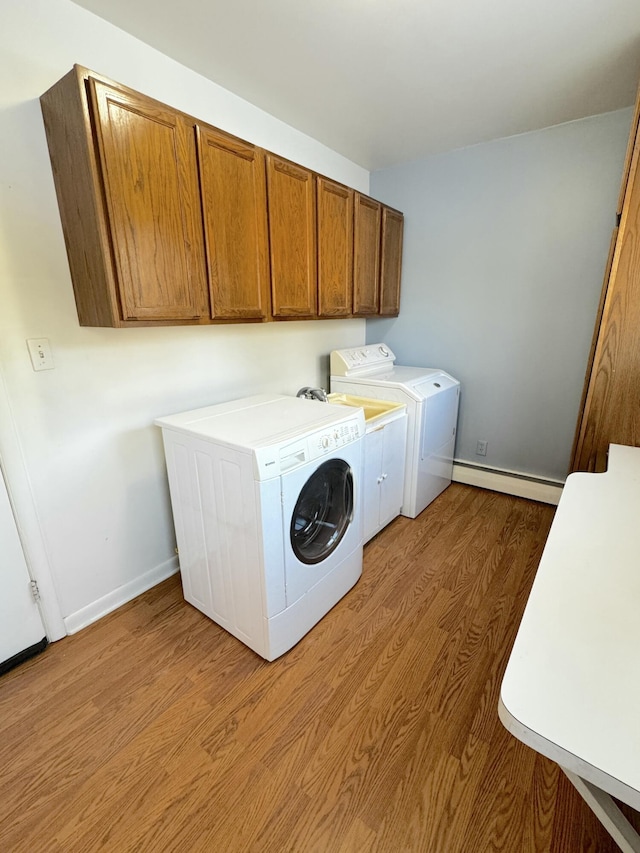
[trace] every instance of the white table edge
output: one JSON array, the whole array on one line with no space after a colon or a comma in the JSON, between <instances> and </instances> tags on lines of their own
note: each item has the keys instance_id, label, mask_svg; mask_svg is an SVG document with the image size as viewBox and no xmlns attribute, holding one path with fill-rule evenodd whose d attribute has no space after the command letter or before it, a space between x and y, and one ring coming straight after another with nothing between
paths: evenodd
<instances>
[{"instance_id":1,"label":"white table edge","mask_svg":"<svg viewBox=\"0 0 640 853\"><path fill-rule=\"evenodd\" d=\"M542 737L515 718L509 711L500 695L498 706L498 714L501 722L508 732L526 745L558 764L579 793L612 837L623 853L640 853L640 837L613 800L613 796L638 809L640 800L638 792L616 779L606 774L554 743Z\"/></svg>"}]
</instances>

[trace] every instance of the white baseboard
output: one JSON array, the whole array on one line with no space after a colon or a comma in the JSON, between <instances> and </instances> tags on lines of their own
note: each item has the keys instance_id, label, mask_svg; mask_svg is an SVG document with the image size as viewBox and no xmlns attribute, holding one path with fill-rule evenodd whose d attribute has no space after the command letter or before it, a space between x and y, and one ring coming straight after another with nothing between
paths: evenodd
<instances>
[{"instance_id":1,"label":"white baseboard","mask_svg":"<svg viewBox=\"0 0 640 853\"><path fill-rule=\"evenodd\" d=\"M462 463L454 462L452 480L457 482L546 503L555 505L559 502L563 487L563 483L559 481L550 481L525 475Z\"/></svg>"},{"instance_id":2,"label":"white baseboard","mask_svg":"<svg viewBox=\"0 0 640 853\"><path fill-rule=\"evenodd\" d=\"M64 623L68 634L73 634L111 612L174 574L179 570L177 555L132 581L118 588L105 596L64 618Z\"/></svg>"}]
</instances>

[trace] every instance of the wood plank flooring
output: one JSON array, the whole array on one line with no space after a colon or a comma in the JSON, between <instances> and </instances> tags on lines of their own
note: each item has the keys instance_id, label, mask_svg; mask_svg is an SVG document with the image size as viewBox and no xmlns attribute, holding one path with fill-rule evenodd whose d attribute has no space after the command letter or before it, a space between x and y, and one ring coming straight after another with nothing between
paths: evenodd
<instances>
[{"instance_id":1,"label":"wood plank flooring","mask_svg":"<svg viewBox=\"0 0 640 853\"><path fill-rule=\"evenodd\" d=\"M399 518L366 546L363 576L353 590L288 654L269 664L183 601L178 578L172 578L87 629L50 646L43 654L0 678L0 849L5 853L57 853L61 851L201 851L317 853L400 852L614 853L616 846L556 766L515 740L500 724L496 712L501 679L553 515L553 507L453 483L417 520Z\"/></svg>"}]
</instances>

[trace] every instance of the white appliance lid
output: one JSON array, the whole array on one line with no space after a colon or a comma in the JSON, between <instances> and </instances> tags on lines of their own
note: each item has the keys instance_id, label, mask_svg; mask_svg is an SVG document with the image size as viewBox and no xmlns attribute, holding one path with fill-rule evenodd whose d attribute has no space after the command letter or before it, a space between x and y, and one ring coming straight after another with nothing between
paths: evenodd
<instances>
[{"instance_id":1,"label":"white appliance lid","mask_svg":"<svg viewBox=\"0 0 640 853\"><path fill-rule=\"evenodd\" d=\"M358 420L364 423L362 410L300 398L281 395L257 395L156 419L155 425L221 442L229 446L249 449L287 443L313 431L331 427L335 424Z\"/></svg>"},{"instance_id":2,"label":"white appliance lid","mask_svg":"<svg viewBox=\"0 0 640 853\"><path fill-rule=\"evenodd\" d=\"M382 388L397 389L407 398L420 402L440 392L452 387L459 386L459 381L440 369L395 366L387 370L371 373L364 375L353 375L346 377L332 377L332 386L336 391L342 388L341 382L345 382L348 387L363 386L363 396L367 395L366 389L374 387Z\"/></svg>"},{"instance_id":3,"label":"white appliance lid","mask_svg":"<svg viewBox=\"0 0 640 853\"><path fill-rule=\"evenodd\" d=\"M388 369L373 373L367 376L368 381L372 381L379 380L387 384L392 384L408 386L414 386L442 374L441 369L419 367L403 366L395 366Z\"/></svg>"}]
</instances>

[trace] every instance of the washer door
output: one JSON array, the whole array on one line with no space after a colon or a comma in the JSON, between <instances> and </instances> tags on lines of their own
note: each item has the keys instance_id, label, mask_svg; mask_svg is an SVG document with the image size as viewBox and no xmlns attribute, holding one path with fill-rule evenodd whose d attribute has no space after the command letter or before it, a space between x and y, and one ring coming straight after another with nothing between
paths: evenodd
<instances>
[{"instance_id":1,"label":"washer door","mask_svg":"<svg viewBox=\"0 0 640 853\"><path fill-rule=\"evenodd\" d=\"M354 487L352 470L346 462L340 459L330 459L319 466L302 487L292 515L290 530L290 539L293 551L298 560L306 564L316 564L327 558L337 547L352 521L354 506Z\"/></svg>"}]
</instances>

